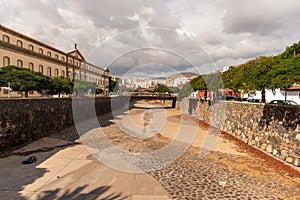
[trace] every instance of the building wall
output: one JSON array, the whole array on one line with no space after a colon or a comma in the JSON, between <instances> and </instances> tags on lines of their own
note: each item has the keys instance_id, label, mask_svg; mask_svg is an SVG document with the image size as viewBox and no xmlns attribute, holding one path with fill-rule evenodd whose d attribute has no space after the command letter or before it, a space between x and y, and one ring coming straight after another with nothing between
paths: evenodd
<instances>
[{"instance_id":1,"label":"building wall","mask_svg":"<svg viewBox=\"0 0 300 200\"><path fill-rule=\"evenodd\" d=\"M191 115L210 125L226 132L232 135L250 145L260 149L265 152L274 156L281 160L294 165L300 168L300 106L289 106L251 103L231 102L220 101L220 102L212 104L206 101L202 102L195 99L184 99L181 103L181 108L184 113Z\"/></svg>"},{"instance_id":2,"label":"building wall","mask_svg":"<svg viewBox=\"0 0 300 200\"><path fill-rule=\"evenodd\" d=\"M75 49L69 52L64 52L27 36L13 30L0 25L0 67L5 66L4 57L8 57L10 61L9 64L27 68L33 68L34 71L40 72L40 65L43 69L43 74L52 77L59 76L63 76L73 80L73 79L93 82L97 83L98 87L104 88L106 93L108 93L107 89L109 82L109 71L87 62L80 53L75 46ZM22 66L20 65L20 61L22 61ZM8 37L9 41L6 41Z\"/></svg>"}]
</instances>

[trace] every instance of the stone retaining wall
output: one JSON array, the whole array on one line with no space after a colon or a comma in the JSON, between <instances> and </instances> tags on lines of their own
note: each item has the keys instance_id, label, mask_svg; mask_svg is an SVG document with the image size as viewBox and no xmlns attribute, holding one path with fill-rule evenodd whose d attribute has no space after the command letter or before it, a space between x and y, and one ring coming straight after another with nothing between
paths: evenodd
<instances>
[{"instance_id":1,"label":"stone retaining wall","mask_svg":"<svg viewBox=\"0 0 300 200\"><path fill-rule=\"evenodd\" d=\"M101 97L97 98L73 98L73 102L71 98L56 98L58 99L50 98L28 99L0 99L0 152L5 152L21 145L26 144L39 138L47 136L65 129L66 128L74 125L74 117L73 113L76 113L76 121L80 122L111 111L111 98L107 97ZM115 98L113 106L116 108L123 105L122 98Z\"/></svg>"},{"instance_id":2,"label":"stone retaining wall","mask_svg":"<svg viewBox=\"0 0 300 200\"><path fill-rule=\"evenodd\" d=\"M214 103L197 101L197 99L184 99L180 104L183 112L191 115L240 139L246 143L262 150L286 162L294 165L300 168L300 106L285 106L265 104L261 104L242 102L227 102L223 101Z\"/></svg>"}]
</instances>

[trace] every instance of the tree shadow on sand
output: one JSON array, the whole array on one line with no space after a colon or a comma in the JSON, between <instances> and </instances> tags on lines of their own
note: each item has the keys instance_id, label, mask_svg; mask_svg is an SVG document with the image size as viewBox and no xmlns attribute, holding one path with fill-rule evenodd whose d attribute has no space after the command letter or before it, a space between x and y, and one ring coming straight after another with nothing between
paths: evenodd
<instances>
[{"instance_id":1,"label":"tree shadow on sand","mask_svg":"<svg viewBox=\"0 0 300 200\"><path fill-rule=\"evenodd\" d=\"M129 196L124 196L123 198L121 193L112 193L102 197L99 196L101 196L111 188L110 186L102 186L95 189L87 193L82 193L82 191L89 185L85 185L77 188L73 191L67 190L62 193L64 194L59 194L61 193L61 189L49 190L45 191L40 194L39 194L37 199L42 200L56 199L57 200L83 200L93 200L97 199L106 200L121 200L129 198L127 197Z\"/></svg>"}]
</instances>

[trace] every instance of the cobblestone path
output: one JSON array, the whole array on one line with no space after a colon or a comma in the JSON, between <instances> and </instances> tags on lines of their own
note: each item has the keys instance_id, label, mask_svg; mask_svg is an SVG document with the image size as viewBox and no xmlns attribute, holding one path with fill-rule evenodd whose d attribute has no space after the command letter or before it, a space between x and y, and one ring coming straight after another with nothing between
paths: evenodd
<instances>
[{"instance_id":1,"label":"cobblestone path","mask_svg":"<svg viewBox=\"0 0 300 200\"><path fill-rule=\"evenodd\" d=\"M157 180L165 189L169 194L172 199L189 199L193 200L204 199L294 199L300 199L300 180L299 171L295 175L285 174L284 167L273 166L272 161L266 162L265 158L252 154L244 149L240 149L246 156L241 156L218 152L211 152L205 158L200 158L197 151L190 149L181 157L169 165L159 170L148 172L148 174ZM130 136L124 132L114 123L103 124L102 131L106 134L110 141L116 145L127 151L138 152L150 152L159 149L168 143L168 140L158 134L150 138L143 139ZM103 123L108 122L111 117L109 114L99 117L99 122ZM71 129L66 131L65 139L75 139L71 134L75 131ZM87 137L96 142L97 135L92 135ZM61 133L59 137L63 137Z\"/></svg>"},{"instance_id":2,"label":"cobblestone path","mask_svg":"<svg viewBox=\"0 0 300 200\"><path fill-rule=\"evenodd\" d=\"M157 171L151 172L152 176L161 183L161 184L168 192L173 199L295 199L300 198L300 193L299 184L286 183L287 181L282 182L275 177L267 177L261 178L249 175L245 173L228 169L226 165L213 159L208 158L200 159L196 153L188 152L185 155L169 166Z\"/></svg>"}]
</instances>

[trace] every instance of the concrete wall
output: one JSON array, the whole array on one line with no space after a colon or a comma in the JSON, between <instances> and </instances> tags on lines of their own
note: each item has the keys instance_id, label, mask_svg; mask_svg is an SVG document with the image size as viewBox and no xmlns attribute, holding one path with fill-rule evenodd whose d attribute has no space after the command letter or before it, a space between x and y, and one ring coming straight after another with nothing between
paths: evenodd
<instances>
[{"instance_id":1,"label":"concrete wall","mask_svg":"<svg viewBox=\"0 0 300 200\"><path fill-rule=\"evenodd\" d=\"M111 98L99 97L101 98L74 98L72 103L72 98L66 98L56 99L52 98L26 99L0 99L0 153L30 142L42 137L48 136L52 134L74 125L74 117L73 113L76 113L76 121L83 121L111 111ZM122 98L118 98L113 101L113 105L117 110L119 105L120 106L124 105Z\"/></svg>"},{"instance_id":2,"label":"concrete wall","mask_svg":"<svg viewBox=\"0 0 300 200\"><path fill-rule=\"evenodd\" d=\"M246 143L262 150L288 163L290 163L298 167L300 166L300 106L286 106L235 102L219 102L211 104L208 102L201 102L196 99L184 99L180 104L183 112L191 115L240 139Z\"/></svg>"}]
</instances>

